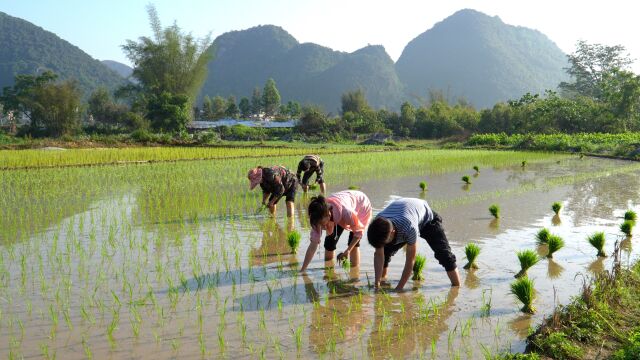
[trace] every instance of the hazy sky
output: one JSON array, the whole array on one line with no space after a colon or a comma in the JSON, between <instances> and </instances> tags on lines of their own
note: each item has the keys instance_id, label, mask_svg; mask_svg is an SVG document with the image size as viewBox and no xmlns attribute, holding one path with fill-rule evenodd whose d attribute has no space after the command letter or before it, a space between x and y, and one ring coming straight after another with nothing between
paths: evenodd
<instances>
[{"instance_id":1,"label":"hazy sky","mask_svg":"<svg viewBox=\"0 0 640 360\"><path fill-rule=\"evenodd\" d=\"M472 8L492 16L497 15L506 23L537 29L544 33L565 52L572 52L577 40L582 39L595 43L625 45L633 59L640 59L640 42L636 39L640 31L640 23L637 19L639 5L632 1L611 0L605 1L580 1L456 0L440 1L418 0L319 0L315 1L295 0L152 0L165 26L177 20L179 26L197 36L202 36L210 32L214 37L231 30L239 30L262 24L272 24L281 26L301 42L312 42L338 50L351 52L369 44L382 44L393 59L397 60L406 44L415 37L459 9ZM55 33L98 59L110 59L128 63L119 47L127 40L150 34L145 7L149 0L0 0L0 11L22 18ZM636 72L640 72L640 62L636 61L633 67Z\"/></svg>"}]
</instances>

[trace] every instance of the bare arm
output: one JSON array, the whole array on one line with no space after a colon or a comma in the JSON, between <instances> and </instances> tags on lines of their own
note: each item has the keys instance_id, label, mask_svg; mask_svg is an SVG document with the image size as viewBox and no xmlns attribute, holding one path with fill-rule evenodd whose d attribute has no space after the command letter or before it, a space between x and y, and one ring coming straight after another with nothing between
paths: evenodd
<instances>
[{"instance_id":1,"label":"bare arm","mask_svg":"<svg viewBox=\"0 0 640 360\"><path fill-rule=\"evenodd\" d=\"M266 205L267 200L270 195L271 194L267 192L263 192L263 196L262 203L264 205Z\"/></svg>"},{"instance_id":2,"label":"bare arm","mask_svg":"<svg viewBox=\"0 0 640 360\"><path fill-rule=\"evenodd\" d=\"M318 243L311 241L307 249L303 263L303 264L300 271L302 272L306 270L317 250L319 243Z\"/></svg>"},{"instance_id":3,"label":"bare arm","mask_svg":"<svg viewBox=\"0 0 640 360\"><path fill-rule=\"evenodd\" d=\"M361 238L357 236L354 236L354 238L352 242L347 248L341 255L340 257L342 258L342 257L346 258L356 246L360 241Z\"/></svg>"},{"instance_id":4,"label":"bare arm","mask_svg":"<svg viewBox=\"0 0 640 360\"><path fill-rule=\"evenodd\" d=\"M407 243L406 248L406 259L405 264L401 278L397 286L396 285L396 290L402 290L411 275L415 259L417 248L416 244L408 245Z\"/></svg>"},{"instance_id":5,"label":"bare arm","mask_svg":"<svg viewBox=\"0 0 640 360\"><path fill-rule=\"evenodd\" d=\"M380 247L375 250L374 257L375 284L375 288L379 288L380 286L381 279L383 275L383 270L385 258L384 253L384 247Z\"/></svg>"}]
</instances>

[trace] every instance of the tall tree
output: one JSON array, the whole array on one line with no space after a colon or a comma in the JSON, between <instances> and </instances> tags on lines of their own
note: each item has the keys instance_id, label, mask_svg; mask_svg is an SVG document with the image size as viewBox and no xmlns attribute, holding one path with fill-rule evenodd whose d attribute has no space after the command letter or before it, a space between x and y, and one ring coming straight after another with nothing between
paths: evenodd
<instances>
[{"instance_id":1,"label":"tall tree","mask_svg":"<svg viewBox=\"0 0 640 360\"><path fill-rule=\"evenodd\" d=\"M265 114L265 116L274 116L277 112L280 106L281 98L275 82L271 77L265 84L262 96L262 103Z\"/></svg>"},{"instance_id":2,"label":"tall tree","mask_svg":"<svg viewBox=\"0 0 640 360\"><path fill-rule=\"evenodd\" d=\"M361 89L353 91L347 92L341 96L341 108L342 114L346 114L347 112L351 112L357 114L361 114L364 110L369 109L369 106L364 93Z\"/></svg>"},{"instance_id":3,"label":"tall tree","mask_svg":"<svg viewBox=\"0 0 640 360\"><path fill-rule=\"evenodd\" d=\"M207 95L205 95L203 99L202 110L202 118L206 120L210 120L213 119L213 106L211 98Z\"/></svg>"},{"instance_id":4,"label":"tall tree","mask_svg":"<svg viewBox=\"0 0 640 360\"><path fill-rule=\"evenodd\" d=\"M210 36L200 39L196 39L190 34L184 34L176 23L166 28L162 27L156 10L153 5L148 5L147 10L154 38L140 37L137 42L129 40L122 47L126 55L134 65L132 77L137 80L137 84L128 86L129 90L138 95L136 99L143 102L147 105L147 114L155 128L167 130L182 130L192 115L191 108L207 74L207 64L212 57L208 50L211 43ZM179 109L179 114L174 113ZM148 108L153 104L154 108Z\"/></svg>"},{"instance_id":5,"label":"tall tree","mask_svg":"<svg viewBox=\"0 0 640 360\"><path fill-rule=\"evenodd\" d=\"M105 87L101 87L93 92L88 101L88 109L94 120L101 125L114 126L120 126L126 112L126 106L116 103L109 92Z\"/></svg>"},{"instance_id":6,"label":"tall tree","mask_svg":"<svg viewBox=\"0 0 640 360\"><path fill-rule=\"evenodd\" d=\"M573 78L574 82L570 83L564 82L559 85L560 89L567 93L581 95L600 100L603 94L603 81L615 70L625 70L632 61L628 55L624 46L620 45L609 46L598 44L591 44L581 40L576 44L576 51L568 56L570 65L566 70L569 75Z\"/></svg>"},{"instance_id":7,"label":"tall tree","mask_svg":"<svg viewBox=\"0 0 640 360\"><path fill-rule=\"evenodd\" d=\"M246 118L250 117L251 113L251 107L249 99L247 97L243 97L240 101L238 107L239 107L240 115L242 118Z\"/></svg>"},{"instance_id":8,"label":"tall tree","mask_svg":"<svg viewBox=\"0 0 640 360\"><path fill-rule=\"evenodd\" d=\"M239 114L239 110L237 105L236 104L236 99L234 96L230 96L227 100L227 106L225 112L225 116L231 118L237 118Z\"/></svg>"},{"instance_id":9,"label":"tall tree","mask_svg":"<svg viewBox=\"0 0 640 360\"><path fill-rule=\"evenodd\" d=\"M252 94L251 102L251 106L253 114L259 117L263 109L262 102L262 98L261 91L259 87L255 87Z\"/></svg>"}]
</instances>

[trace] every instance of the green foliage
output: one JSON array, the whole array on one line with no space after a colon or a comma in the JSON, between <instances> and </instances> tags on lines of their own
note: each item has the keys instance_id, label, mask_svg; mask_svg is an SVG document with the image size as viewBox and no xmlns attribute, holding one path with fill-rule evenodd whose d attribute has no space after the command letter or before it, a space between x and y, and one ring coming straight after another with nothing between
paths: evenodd
<instances>
[{"instance_id":1,"label":"green foliage","mask_svg":"<svg viewBox=\"0 0 640 360\"><path fill-rule=\"evenodd\" d=\"M462 181L466 184L471 184L471 181L469 176L465 175L463 176L462 177Z\"/></svg>"},{"instance_id":2,"label":"green foliage","mask_svg":"<svg viewBox=\"0 0 640 360\"><path fill-rule=\"evenodd\" d=\"M635 222L630 220L625 220L620 226L620 231L626 235L631 237L633 229Z\"/></svg>"},{"instance_id":3,"label":"green foliage","mask_svg":"<svg viewBox=\"0 0 640 360\"><path fill-rule=\"evenodd\" d=\"M492 360L540 360L540 356L538 354L534 353L520 354L522 353L503 353L494 356L489 359Z\"/></svg>"},{"instance_id":4,"label":"green foliage","mask_svg":"<svg viewBox=\"0 0 640 360\"><path fill-rule=\"evenodd\" d=\"M125 115L127 112L127 106L115 102L108 90L104 87L100 87L91 95L88 101L88 110L95 122L104 126L112 126L118 128L127 127L127 118Z\"/></svg>"},{"instance_id":5,"label":"green foliage","mask_svg":"<svg viewBox=\"0 0 640 360\"><path fill-rule=\"evenodd\" d=\"M246 97L242 97L240 101L238 106L240 113L241 118L245 119L250 117L251 113L251 105L249 99Z\"/></svg>"},{"instance_id":6,"label":"green foliage","mask_svg":"<svg viewBox=\"0 0 640 360\"><path fill-rule=\"evenodd\" d=\"M475 169L476 173L477 173L481 172L479 171L479 167L476 165L474 165L473 168L474 171Z\"/></svg>"},{"instance_id":7,"label":"green foliage","mask_svg":"<svg viewBox=\"0 0 640 360\"><path fill-rule=\"evenodd\" d=\"M266 116L275 116L280 106L281 98L275 82L271 77L266 83L262 95L262 105Z\"/></svg>"},{"instance_id":8,"label":"green foliage","mask_svg":"<svg viewBox=\"0 0 640 360\"><path fill-rule=\"evenodd\" d=\"M551 235L550 231L546 228L542 228L536 235L536 240L538 245L543 245L548 243L549 236Z\"/></svg>"},{"instance_id":9,"label":"green foliage","mask_svg":"<svg viewBox=\"0 0 640 360\"><path fill-rule=\"evenodd\" d=\"M424 280L424 277L422 273L424 268L426 264L426 257L423 255L418 255L420 254L416 255L413 267L413 273L412 280Z\"/></svg>"},{"instance_id":10,"label":"green foliage","mask_svg":"<svg viewBox=\"0 0 640 360\"><path fill-rule=\"evenodd\" d=\"M520 277L527 276L527 272L529 268L530 268L536 264L540 261L538 254L533 250L528 249L517 252L517 256L520 263L521 270L514 276L519 279Z\"/></svg>"},{"instance_id":11,"label":"green foliage","mask_svg":"<svg viewBox=\"0 0 640 360\"><path fill-rule=\"evenodd\" d=\"M301 239L301 235L298 231L295 230L291 231L287 234L287 242L293 254L297 253L297 250L300 244Z\"/></svg>"},{"instance_id":12,"label":"green foliage","mask_svg":"<svg viewBox=\"0 0 640 360\"><path fill-rule=\"evenodd\" d=\"M627 220L632 221L636 221L637 217L637 213L635 211L631 210L627 210L624 215L624 219Z\"/></svg>"},{"instance_id":13,"label":"green foliage","mask_svg":"<svg viewBox=\"0 0 640 360\"><path fill-rule=\"evenodd\" d=\"M580 347L575 345L569 340L564 332L559 331L551 333L547 338L540 339L536 338L535 341L536 346L540 348L543 353L553 358L553 359L566 360L582 359L583 355L583 351Z\"/></svg>"},{"instance_id":14,"label":"green foliage","mask_svg":"<svg viewBox=\"0 0 640 360\"><path fill-rule=\"evenodd\" d=\"M534 281L526 277L521 277L516 280L510 285L511 293L524 305L521 309L522 312L532 314L535 312L535 308L533 307L533 303L535 296Z\"/></svg>"},{"instance_id":15,"label":"green foliage","mask_svg":"<svg viewBox=\"0 0 640 360\"><path fill-rule=\"evenodd\" d=\"M638 354L640 354L640 329L636 329L636 330L630 333L629 337L627 342L622 349L620 349L613 354L611 358L613 360L633 360L638 359Z\"/></svg>"},{"instance_id":16,"label":"green foliage","mask_svg":"<svg viewBox=\"0 0 640 360\"><path fill-rule=\"evenodd\" d=\"M22 74L41 74L47 70L57 73L60 80L75 80L79 93L88 95L100 87L105 87L112 90L123 84L125 80L76 46L62 39L53 33L45 30L38 26L21 19L0 12L0 43L2 47L0 54L0 88L15 85L15 77Z\"/></svg>"},{"instance_id":17,"label":"green foliage","mask_svg":"<svg viewBox=\"0 0 640 360\"><path fill-rule=\"evenodd\" d=\"M479 246L473 243L468 243L465 247L464 251L467 258L468 263L464 266L464 269L477 269L478 267L475 261L479 254L481 250Z\"/></svg>"},{"instance_id":18,"label":"green foliage","mask_svg":"<svg viewBox=\"0 0 640 360\"><path fill-rule=\"evenodd\" d=\"M355 185L351 185L347 188L350 190L359 190L360 188L359 186Z\"/></svg>"},{"instance_id":19,"label":"green foliage","mask_svg":"<svg viewBox=\"0 0 640 360\"><path fill-rule=\"evenodd\" d=\"M203 39L195 39L191 34L184 34L175 22L172 26L162 28L158 15L154 6L150 4L147 9L154 38L140 37L138 42L128 40L122 48L127 56L134 65L132 76L137 80L136 85L129 85L136 102L146 107L149 119L154 128L173 131L184 129L186 124L192 117L191 109L196 97L207 75L207 64L212 57L208 49L210 42L209 36Z\"/></svg>"},{"instance_id":20,"label":"green foliage","mask_svg":"<svg viewBox=\"0 0 640 360\"><path fill-rule=\"evenodd\" d=\"M564 241L560 236L554 235L550 235L547 242L548 248L548 253L547 257L549 258L553 258L553 254L559 250L564 247Z\"/></svg>"},{"instance_id":21,"label":"green foliage","mask_svg":"<svg viewBox=\"0 0 640 360\"><path fill-rule=\"evenodd\" d=\"M225 114L224 112L225 117L230 118L234 118L234 119L238 117L240 113L238 106L236 104L236 100L234 96L230 96L227 100L226 103Z\"/></svg>"},{"instance_id":22,"label":"green foliage","mask_svg":"<svg viewBox=\"0 0 640 360\"><path fill-rule=\"evenodd\" d=\"M554 202L551 207L553 211L556 215L558 215L562 207L562 203L558 202Z\"/></svg>"},{"instance_id":23,"label":"green foliage","mask_svg":"<svg viewBox=\"0 0 640 360\"><path fill-rule=\"evenodd\" d=\"M606 255L603 249L604 249L605 241L605 236L604 232L597 232L587 237L588 242L595 248L599 251L598 252L597 256L602 257L606 257Z\"/></svg>"},{"instance_id":24,"label":"green foliage","mask_svg":"<svg viewBox=\"0 0 640 360\"><path fill-rule=\"evenodd\" d=\"M428 185L426 181L421 181L419 184L419 186L422 191L426 191L428 187Z\"/></svg>"},{"instance_id":25,"label":"green foliage","mask_svg":"<svg viewBox=\"0 0 640 360\"><path fill-rule=\"evenodd\" d=\"M496 204L492 204L491 206L490 204L489 210L490 214L496 219L500 217L500 209L498 205Z\"/></svg>"}]
</instances>

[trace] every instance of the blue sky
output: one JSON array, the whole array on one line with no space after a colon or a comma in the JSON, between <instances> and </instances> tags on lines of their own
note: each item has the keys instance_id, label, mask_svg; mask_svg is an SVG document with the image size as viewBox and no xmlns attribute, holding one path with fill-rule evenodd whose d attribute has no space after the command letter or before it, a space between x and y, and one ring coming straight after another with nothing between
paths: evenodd
<instances>
[{"instance_id":1,"label":"blue sky","mask_svg":"<svg viewBox=\"0 0 640 360\"><path fill-rule=\"evenodd\" d=\"M315 1L295 0L185 0L181 1L157 0L153 1L165 25L177 21L179 26L197 36L210 34L214 37L231 30L239 30L262 24L272 24L281 26L301 42L313 42L342 51L353 51L369 44L382 44L394 60L399 57L404 46L412 39L459 9L472 8L500 18L507 23L538 29L547 35L566 52L572 52L575 42L580 39L600 43L625 45L634 59L640 58L640 42L636 40L636 34L640 33L640 22L636 21L637 7L632 1L610 0L606 2L549 0L530 1L508 0L454 0L442 1L420 0L319 0ZM126 39L135 39L150 32L145 7L150 0L0 0L0 11L22 18L55 33L98 59L110 59L128 63L120 48ZM640 62L636 61L633 67L636 72L640 72Z\"/></svg>"}]
</instances>

